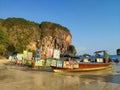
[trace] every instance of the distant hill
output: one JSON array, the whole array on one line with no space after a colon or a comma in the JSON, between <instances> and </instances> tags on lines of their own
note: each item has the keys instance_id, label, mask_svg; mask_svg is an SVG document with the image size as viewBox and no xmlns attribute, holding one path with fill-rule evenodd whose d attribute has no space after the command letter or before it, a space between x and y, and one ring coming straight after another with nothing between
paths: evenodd
<instances>
[{"instance_id":1,"label":"distant hill","mask_svg":"<svg viewBox=\"0 0 120 90\"><path fill-rule=\"evenodd\" d=\"M117 49L116 53L117 51L117 55L120 55L120 49Z\"/></svg>"},{"instance_id":2,"label":"distant hill","mask_svg":"<svg viewBox=\"0 0 120 90\"><path fill-rule=\"evenodd\" d=\"M68 52L74 54L76 54L76 50L74 46L72 45L71 44L72 36L69 30L65 27L59 24L54 23L50 22L46 22L38 23L23 19L24 18L8 18L6 19L0 19L0 55L10 54L16 52L21 52L26 49L30 51L34 51L38 48L42 48L45 52L48 46L49 47L53 47L57 49L61 50L61 53Z\"/></svg>"}]
</instances>

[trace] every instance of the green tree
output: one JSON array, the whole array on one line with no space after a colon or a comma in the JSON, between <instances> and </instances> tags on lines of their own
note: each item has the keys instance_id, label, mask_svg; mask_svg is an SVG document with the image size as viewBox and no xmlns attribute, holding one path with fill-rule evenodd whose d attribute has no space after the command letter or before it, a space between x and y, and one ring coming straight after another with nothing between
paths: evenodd
<instances>
[{"instance_id":1,"label":"green tree","mask_svg":"<svg viewBox=\"0 0 120 90\"><path fill-rule=\"evenodd\" d=\"M6 50L7 44L7 34L3 29L0 24L0 55L4 55Z\"/></svg>"},{"instance_id":2,"label":"green tree","mask_svg":"<svg viewBox=\"0 0 120 90\"><path fill-rule=\"evenodd\" d=\"M0 56L3 56L5 54L6 48L3 44L0 44Z\"/></svg>"},{"instance_id":3,"label":"green tree","mask_svg":"<svg viewBox=\"0 0 120 90\"><path fill-rule=\"evenodd\" d=\"M6 41L6 34L3 30L1 26L0 27L0 44L7 42Z\"/></svg>"},{"instance_id":4,"label":"green tree","mask_svg":"<svg viewBox=\"0 0 120 90\"><path fill-rule=\"evenodd\" d=\"M67 51L69 55L75 55L76 54L76 50L74 46L72 45L68 46L68 47Z\"/></svg>"}]
</instances>

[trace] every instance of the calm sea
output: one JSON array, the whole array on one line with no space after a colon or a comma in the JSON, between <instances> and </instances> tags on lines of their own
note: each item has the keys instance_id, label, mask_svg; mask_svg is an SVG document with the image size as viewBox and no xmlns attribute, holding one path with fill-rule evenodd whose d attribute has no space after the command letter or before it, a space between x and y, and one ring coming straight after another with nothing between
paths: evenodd
<instances>
[{"instance_id":1,"label":"calm sea","mask_svg":"<svg viewBox=\"0 0 120 90\"><path fill-rule=\"evenodd\" d=\"M120 62L120 55L110 55L111 59L118 59Z\"/></svg>"}]
</instances>

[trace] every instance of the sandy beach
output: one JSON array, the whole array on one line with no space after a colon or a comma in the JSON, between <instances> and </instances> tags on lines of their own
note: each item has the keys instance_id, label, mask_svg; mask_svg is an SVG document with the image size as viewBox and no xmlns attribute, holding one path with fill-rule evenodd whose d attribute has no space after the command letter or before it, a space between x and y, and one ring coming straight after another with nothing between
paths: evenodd
<instances>
[{"instance_id":1,"label":"sandy beach","mask_svg":"<svg viewBox=\"0 0 120 90\"><path fill-rule=\"evenodd\" d=\"M55 73L51 70L36 70L26 67L17 66L13 65L5 64L6 61L4 61L0 60L0 90L99 90L120 90L120 64L113 64L113 68L112 69L96 71L89 72L85 72L69 73Z\"/></svg>"}]
</instances>

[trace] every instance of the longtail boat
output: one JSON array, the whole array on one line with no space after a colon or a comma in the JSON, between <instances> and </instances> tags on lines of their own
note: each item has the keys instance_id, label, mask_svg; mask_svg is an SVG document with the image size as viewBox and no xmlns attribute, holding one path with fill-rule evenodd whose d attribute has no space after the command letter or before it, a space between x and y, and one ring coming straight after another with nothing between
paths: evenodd
<instances>
[{"instance_id":1,"label":"longtail boat","mask_svg":"<svg viewBox=\"0 0 120 90\"><path fill-rule=\"evenodd\" d=\"M71 58L68 60L59 60L57 61L57 65L55 66L51 66L55 73L56 72L73 72L86 71L99 70L104 69L111 68L112 64L111 65L111 60L109 56L106 52L105 50L103 51L98 51L94 53L98 56L81 57L79 60L73 59L75 58ZM103 54L101 57L100 54L97 53L100 53L103 52Z\"/></svg>"}]
</instances>

